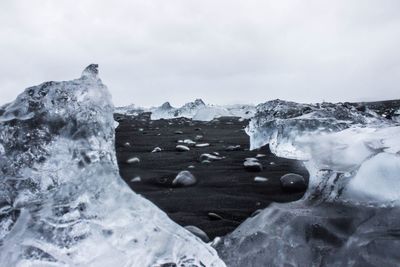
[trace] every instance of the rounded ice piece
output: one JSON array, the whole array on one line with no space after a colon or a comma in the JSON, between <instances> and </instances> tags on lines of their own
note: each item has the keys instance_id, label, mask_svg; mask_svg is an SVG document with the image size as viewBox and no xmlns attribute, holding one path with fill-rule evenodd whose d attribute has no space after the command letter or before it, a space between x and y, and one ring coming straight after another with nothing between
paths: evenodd
<instances>
[{"instance_id":1,"label":"rounded ice piece","mask_svg":"<svg viewBox=\"0 0 400 267\"><path fill-rule=\"evenodd\" d=\"M305 190L307 186L306 187L306 182L303 176L302 176L298 174L290 173L282 176L280 179L281 186L284 191L296 192L300 192Z\"/></svg>"},{"instance_id":2,"label":"rounded ice piece","mask_svg":"<svg viewBox=\"0 0 400 267\"><path fill-rule=\"evenodd\" d=\"M186 170L185 171L181 171L172 182L173 185L178 186L189 186L194 185L197 181L196 179L191 172L190 172Z\"/></svg>"},{"instance_id":3,"label":"rounded ice piece","mask_svg":"<svg viewBox=\"0 0 400 267\"><path fill-rule=\"evenodd\" d=\"M192 225L188 225L190 226L185 226L184 228L196 236L200 238L203 242L208 243L210 240L208 236L204 231L197 227Z\"/></svg>"},{"instance_id":4,"label":"rounded ice piece","mask_svg":"<svg viewBox=\"0 0 400 267\"><path fill-rule=\"evenodd\" d=\"M137 157L131 157L133 158L130 158L125 162L129 164L139 163L140 161L141 160Z\"/></svg>"},{"instance_id":5,"label":"rounded ice piece","mask_svg":"<svg viewBox=\"0 0 400 267\"><path fill-rule=\"evenodd\" d=\"M182 145L177 145L176 148L177 151L181 152L185 152L190 151L190 148L186 146Z\"/></svg>"}]
</instances>

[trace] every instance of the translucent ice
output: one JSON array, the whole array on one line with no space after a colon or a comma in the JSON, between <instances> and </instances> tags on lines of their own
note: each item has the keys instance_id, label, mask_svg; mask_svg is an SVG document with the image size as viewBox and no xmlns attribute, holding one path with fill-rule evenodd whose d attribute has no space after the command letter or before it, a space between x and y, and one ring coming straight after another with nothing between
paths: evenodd
<instances>
[{"instance_id":1,"label":"translucent ice","mask_svg":"<svg viewBox=\"0 0 400 267\"><path fill-rule=\"evenodd\" d=\"M250 136L252 149L268 144L273 152L280 156L303 160L310 174L308 190L302 200L286 204L273 204L254 217L247 220L232 233L215 245L228 266L399 266L400 260L398 253L400 249L399 221L400 211L400 127L395 120L388 120L368 110L360 111L350 105L342 104L327 104L308 105L276 100L258 106L256 115L251 121L247 131Z\"/></svg>"},{"instance_id":2,"label":"translucent ice","mask_svg":"<svg viewBox=\"0 0 400 267\"><path fill-rule=\"evenodd\" d=\"M98 77L97 65L90 65L84 71L79 79L63 82L48 82L26 89L13 103L0 107L0 266L161 266L165 264L180 266L225 266L213 249L173 222L153 204L132 192L119 176L114 147L114 133L113 106L107 89Z\"/></svg>"}]
</instances>

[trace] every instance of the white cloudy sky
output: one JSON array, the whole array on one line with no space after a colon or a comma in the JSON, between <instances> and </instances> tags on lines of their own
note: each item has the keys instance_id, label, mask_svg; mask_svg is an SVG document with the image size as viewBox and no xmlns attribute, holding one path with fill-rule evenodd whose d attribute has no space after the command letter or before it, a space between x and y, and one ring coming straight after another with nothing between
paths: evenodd
<instances>
[{"instance_id":1,"label":"white cloudy sky","mask_svg":"<svg viewBox=\"0 0 400 267\"><path fill-rule=\"evenodd\" d=\"M198 97L213 103L256 103L277 98L306 102L329 101L347 101L400 98L400 1L394 0L211 0L117 0L111 1L89 0L0 0L0 103L11 101L24 88L49 80L65 80L77 77L85 66L92 62L100 64L101 79L108 85L116 105L135 103L146 106L160 104L169 99L175 106Z\"/></svg>"}]
</instances>

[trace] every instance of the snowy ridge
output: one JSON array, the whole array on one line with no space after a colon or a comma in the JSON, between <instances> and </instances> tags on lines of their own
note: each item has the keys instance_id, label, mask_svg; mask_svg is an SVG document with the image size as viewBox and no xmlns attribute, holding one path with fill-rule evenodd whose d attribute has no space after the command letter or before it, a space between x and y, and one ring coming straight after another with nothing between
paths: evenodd
<instances>
[{"instance_id":1,"label":"snowy ridge","mask_svg":"<svg viewBox=\"0 0 400 267\"><path fill-rule=\"evenodd\" d=\"M48 82L26 89L14 102L0 108L0 266L165 266L225 266L212 248L173 222L160 210L150 202L132 192L119 176L115 153L113 108L107 88L98 77L97 65L92 64L86 68L79 79L62 82Z\"/></svg>"}]
</instances>

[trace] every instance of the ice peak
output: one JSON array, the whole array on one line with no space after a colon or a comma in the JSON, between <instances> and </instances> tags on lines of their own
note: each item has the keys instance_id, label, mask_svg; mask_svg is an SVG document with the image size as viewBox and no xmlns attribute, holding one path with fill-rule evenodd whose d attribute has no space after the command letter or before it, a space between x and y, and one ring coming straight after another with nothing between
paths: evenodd
<instances>
[{"instance_id":1,"label":"ice peak","mask_svg":"<svg viewBox=\"0 0 400 267\"><path fill-rule=\"evenodd\" d=\"M161 105L161 109L172 109L173 108L170 103L171 102L166 101L168 102L166 102Z\"/></svg>"},{"instance_id":2,"label":"ice peak","mask_svg":"<svg viewBox=\"0 0 400 267\"><path fill-rule=\"evenodd\" d=\"M196 106L200 106L201 104L201 106L205 105L204 101L201 99L195 99L194 103Z\"/></svg>"},{"instance_id":3,"label":"ice peak","mask_svg":"<svg viewBox=\"0 0 400 267\"><path fill-rule=\"evenodd\" d=\"M91 64L85 68L82 73L81 78L97 78L98 72L98 64Z\"/></svg>"}]
</instances>

